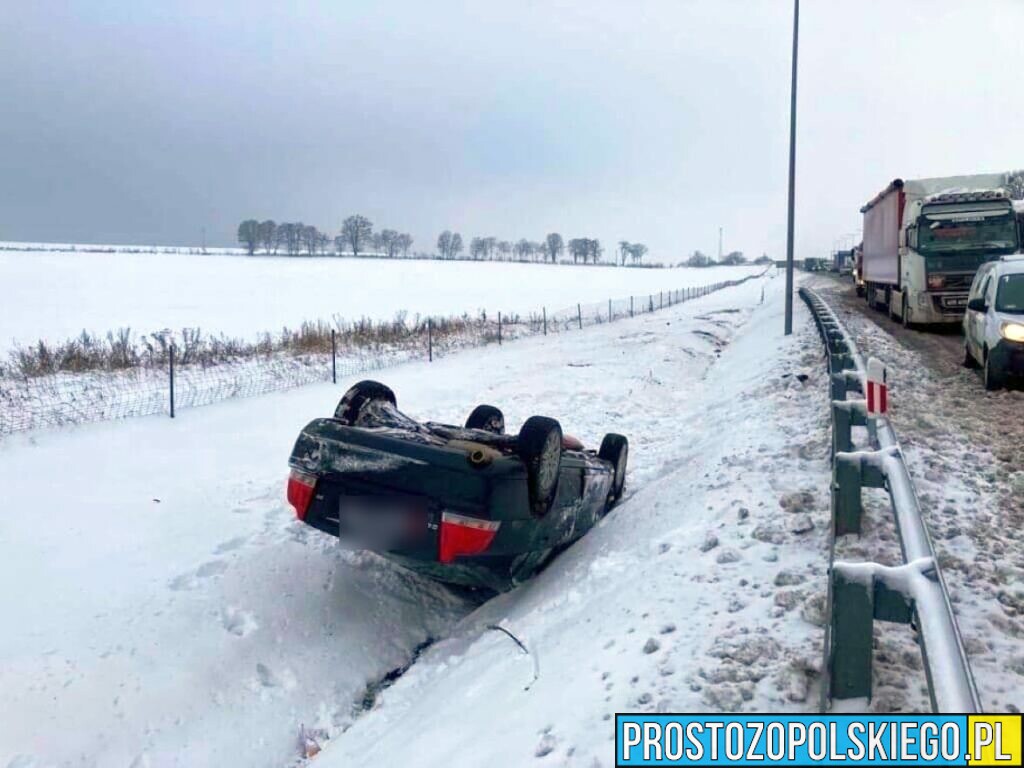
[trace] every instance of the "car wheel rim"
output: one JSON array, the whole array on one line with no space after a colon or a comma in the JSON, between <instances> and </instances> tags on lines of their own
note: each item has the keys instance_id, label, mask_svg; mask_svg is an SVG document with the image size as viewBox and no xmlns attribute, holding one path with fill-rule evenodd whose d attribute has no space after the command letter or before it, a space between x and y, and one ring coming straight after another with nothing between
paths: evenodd
<instances>
[{"instance_id":1,"label":"car wheel rim","mask_svg":"<svg viewBox=\"0 0 1024 768\"><path fill-rule=\"evenodd\" d=\"M538 489L541 496L546 498L552 492L558 471L558 461L559 435L553 431L547 436L540 458L540 465L538 469Z\"/></svg>"}]
</instances>

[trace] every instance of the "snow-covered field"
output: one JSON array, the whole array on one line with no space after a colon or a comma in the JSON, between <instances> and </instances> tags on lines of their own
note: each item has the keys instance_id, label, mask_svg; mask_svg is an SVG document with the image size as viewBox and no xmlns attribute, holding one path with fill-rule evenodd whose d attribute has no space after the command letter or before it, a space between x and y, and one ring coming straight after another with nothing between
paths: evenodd
<instances>
[{"instance_id":1,"label":"snow-covered field","mask_svg":"<svg viewBox=\"0 0 1024 768\"><path fill-rule=\"evenodd\" d=\"M817 339L801 306L794 337L781 337L782 280L765 278L660 312L572 334L535 338L393 369L385 377L410 415L458 421L479 401L502 405L513 429L532 413L556 415L568 431L595 445L605 431L623 431L632 441L628 497L606 520L532 581L479 607L366 553L346 552L327 537L294 522L282 498L286 456L298 428L313 415L329 413L347 381L183 412L177 420L154 418L14 436L0 443L0 481L5 500L0 529L0 609L8 629L0 635L0 765L37 766L284 766L297 762L303 725L325 749L314 765L524 765L612 765L613 712L643 710L801 711L814 709L827 555L828 443L825 379ZM373 697L365 693L390 671L408 664L425 641L434 642L393 686ZM524 651L491 625L501 626L524 642Z\"/></svg>"},{"instance_id":2,"label":"snow-covered field","mask_svg":"<svg viewBox=\"0 0 1024 768\"><path fill-rule=\"evenodd\" d=\"M712 269L635 269L511 263L329 258L248 257L225 255L0 251L0 284L6 287L0 308L0 351L39 340L61 341L85 331L103 334L118 327L131 327L136 334L186 327L251 340L262 332L297 326L306 319L391 319L399 312L448 316L481 311L526 313L546 307L551 310L635 294L646 294L738 278L761 271L761 267L720 267Z\"/></svg>"}]
</instances>

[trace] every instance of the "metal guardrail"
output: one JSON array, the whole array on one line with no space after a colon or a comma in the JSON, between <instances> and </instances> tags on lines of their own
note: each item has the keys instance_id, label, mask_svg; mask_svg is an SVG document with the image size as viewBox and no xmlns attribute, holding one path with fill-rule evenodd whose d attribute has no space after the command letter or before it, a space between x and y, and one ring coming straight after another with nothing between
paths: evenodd
<instances>
[{"instance_id":1,"label":"metal guardrail","mask_svg":"<svg viewBox=\"0 0 1024 768\"><path fill-rule=\"evenodd\" d=\"M823 712L832 709L836 702L872 698L873 621L877 620L910 624L917 629L933 712L941 713L981 713L981 703L949 597L907 466L892 425L886 417L868 417L864 399L848 399L848 393L865 393L865 365L855 345L830 307L813 291L802 287L799 292L812 314L826 348L830 376L833 441L832 521L833 529L824 660ZM875 563L855 563L834 561L835 538L847 534L861 533L863 487L888 490L905 564L893 568ZM867 428L870 448L855 451L851 433L854 425Z\"/></svg>"}]
</instances>

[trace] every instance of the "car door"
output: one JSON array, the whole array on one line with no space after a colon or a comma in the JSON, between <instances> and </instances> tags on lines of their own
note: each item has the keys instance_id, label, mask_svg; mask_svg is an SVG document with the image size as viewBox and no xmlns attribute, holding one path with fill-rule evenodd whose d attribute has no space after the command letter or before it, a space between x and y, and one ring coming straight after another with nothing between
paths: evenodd
<instances>
[{"instance_id":1,"label":"car door","mask_svg":"<svg viewBox=\"0 0 1024 768\"><path fill-rule=\"evenodd\" d=\"M996 345L1000 339L999 332L999 322L996 316L995 306L996 293L998 285L998 276L994 269L989 275L983 288L983 294L987 311L983 314L979 313L979 319L980 325L979 329L980 343L986 345L990 349Z\"/></svg>"},{"instance_id":2,"label":"car door","mask_svg":"<svg viewBox=\"0 0 1024 768\"><path fill-rule=\"evenodd\" d=\"M976 360L981 360L981 349L983 342L981 335L983 314L975 310L966 309L964 326L965 340L968 347ZM968 304L972 300L984 296L983 288L986 284L987 270L983 268L976 274L969 293Z\"/></svg>"}]
</instances>

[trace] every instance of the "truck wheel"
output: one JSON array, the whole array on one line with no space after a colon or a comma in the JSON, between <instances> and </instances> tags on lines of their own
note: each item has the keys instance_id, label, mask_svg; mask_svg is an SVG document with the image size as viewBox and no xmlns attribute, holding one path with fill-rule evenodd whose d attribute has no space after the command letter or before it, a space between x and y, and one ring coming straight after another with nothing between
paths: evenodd
<instances>
[{"instance_id":1,"label":"truck wheel","mask_svg":"<svg viewBox=\"0 0 1024 768\"><path fill-rule=\"evenodd\" d=\"M984 386L986 390L991 391L1002 389L1005 384L1005 378L1003 372L997 369L996 365L992 362L992 358L991 354L986 354L983 370L983 374Z\"/></svg>"},{"instance_id":2,"label":"truck wheel","mask_svg":"<svg viewBox=\"0 0 1024 768\"><path fill-rule=\"evenodd\" d=\"M348 389L339 402L335 412L335 418L350 426L355 425L359 417L361 411L368 403L376 401L386 401L397 408L395 393L388 387L374 380L365 380L357 383Z\"/></svg>"},{"instance_id":3,"label":"truck wheel","mask_svg":"<svg viewBox=\"0 0 1024 768\"><path fill-rule=\"evenodd\" d=\"M532 416L526 422L518 434L517 443L517 452L527 469L527 480L530 510L533 515L539 517L547 513L552 505L556 493L559 477L562 452L562 429L556 420L540 416Z\"/></svg>"},{"instance_id":4,"label":"truck wheel","mask_svg":"<svg viewBox=\"0 0 1024 768\"><path fill-rule=\"evenodd\" d=\"M475 407L465 422L466 429L478 429L494 433L500 435L505 433L505 422L503 414L499 408L489 405L483 404Z\"/></svg>"},{"instance_id":5,"label":"truck wheel","mask_svg":"<svg viewBox=\"0 0 1024 768\"><path fill-rule=\"evenodd\" d=\"M613 503L618 501L622 496L624 489L625 479L628 457L628 439L620 434L610 433L604 437L598 453L599 458L610 463L614 469L614 474L612 486L609 496L609 501Z\"/></svg>"}]
</instances>

